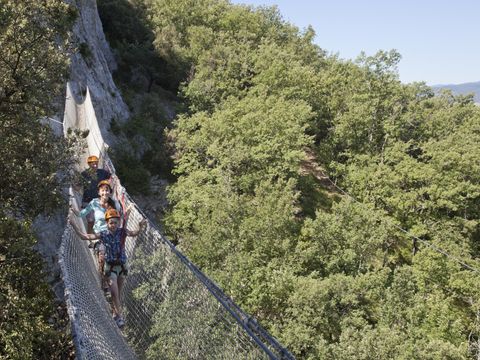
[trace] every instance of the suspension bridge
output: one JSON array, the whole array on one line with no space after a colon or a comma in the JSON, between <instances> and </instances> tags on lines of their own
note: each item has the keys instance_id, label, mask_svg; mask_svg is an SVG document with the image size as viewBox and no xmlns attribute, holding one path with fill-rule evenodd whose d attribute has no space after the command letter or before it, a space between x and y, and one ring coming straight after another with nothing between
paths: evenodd
<instances>
[{"instance_id":1,"label":"suspension bridge","mask_svg":"<svg viewBox=\"0 0 480 360\"><path fill-rule=\"evenodd\" d=\"M69 224L65 229L59 254L61 270L65 286L65 295L78 359L294 359L291 354L250 316L244 312L168 240L150 220L146 229L137 238L127 238L125 247L129 261L129 271L123 293L123 302L127 325L121 332L112 318L110 307L101 289L96 260L86 241L81 241ZM88 130L87 149L80 157L79 164L85 164L88 155L100 155L100 165L114 174L115 169L107 153L108 145L104 142L97 121L88 88L83 99L77 102L69 83L67 87L63 126L65 137L71 129ZM112 182L115 197L124 202L126 206L133 205L128 224L128 228L136 228L140 220L146 217L122 186L118 178L114 176ZM71 206L78 208L81 203L80 195L70 189ZM83 222L77 219L77 225L85 230Z\"/></svg>"}]
</instances>

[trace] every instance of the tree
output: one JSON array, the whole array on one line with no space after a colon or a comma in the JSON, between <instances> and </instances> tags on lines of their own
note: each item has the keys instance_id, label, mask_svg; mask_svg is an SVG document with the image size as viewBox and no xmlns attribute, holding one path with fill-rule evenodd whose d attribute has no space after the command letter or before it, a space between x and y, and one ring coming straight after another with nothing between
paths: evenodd
<instances>
[{"instance_id":1,"label":"tree","mask_svg":"<svg viewBox=\"0 0 480 360\"><path fill-rule=\"evenodd\" d=\"M49 321L55 320L56 327L63 323L53 312L52 295L51 290L45 280L46 276L41 258L33 249L36 240L33 235L28 221L18 221L1 216L0 222L0 358L11 359L44 359L61 358L65 353L68 335L57 330Z\"/></svg>"},{"instance_id":2,"label":"tree","mask_svg":"<svg viewBox=\"0 0 480 360\"><path fill-rule=\"evenodd\" d=\"M0 147L1 162L0 169L4 175L0 181L0 212L32 217L44 210L53 210L61 199L60 192L62 180L72 162L71 151L65 151L67 144L54 137L51 131L40 122L41 117L47 115L53 108L55 96L59 95L67 69L68 59L65 42L74 17L74 11L60 0L39 1L13 1L1 0L0 12L0 136L2 140Z\"/></svg>"},{"instance_id":3,"label":"tree","mask_svg":"<svg viewBox=\"0 0 480 360\"><path fill-rule=\"evenodd\" d=\"M64 84L68 63L67 43L69 30L75 17L75 12L61 0L23 1L0 0L0 159L0 170L2 174L0 184L0 308L0 358L40 359L59 358L65 349L66 338L49 323L54 317L53 296L46 283L40 258L33 250L35 239L30 225L33 218L41 213L54 211L63 202L62 189L69 181L70 170L74 160L74 147L79 137L66 140L55 137L50 128L42 124L42 117L50 115L55 106L55 97L60 95Z\"/></svg>"},{"instance_id":4,"label":"tree","mask_svg":"<svg viewBox=\"0 0 480 360\"><path fill-rule=\"evenodd\" d=\"M179 180L168 189L172 208L166 219L167 228L183 251L230 294L238 304L255 316L299 358L311 359L388 358L463 359L478 353L479 333L478 275L459 265L458 258L478 269L479 241L478 137L479 110L468 97L437 96L424 84L402 85L396 69L401 57L397 51L381 51L373 56L362 55L355 61L344 61L326 54L311 42L315 33L310 29L303 32L283 21L277 9L236 6L220 0L190 1L148 0L145 7L154 30L154 48L169 66L176 67L186 111L177 118L169 135L175 146L175 173ZM315 192L323 185L312 175L308 180L298 172L307 149L328 172L332 178L358 201L333 193L330 201L322 203ZM156 335L169 336L160 322L152 325ZM399 227L411 232L416 238L405 234ZM148 285L141 291L148 295Z\"/></svg>"},{"instance_id":5,"label":"tree","mask_svg":"<svg viewBox=\"0 0 480 360\"><path fill-rule=\"evenodd\" d=\"M12 0L0 0L0 75L0 112L1 116L16 114L23 116L33 116L38 118L46 113L53 105L51 95L60 95L59 91L63 85L62 79L66 76L68 56L66 57L68 32L76 14L72 7L59 0L27 0L19 2Z\"/></svg>"}]
</instances>

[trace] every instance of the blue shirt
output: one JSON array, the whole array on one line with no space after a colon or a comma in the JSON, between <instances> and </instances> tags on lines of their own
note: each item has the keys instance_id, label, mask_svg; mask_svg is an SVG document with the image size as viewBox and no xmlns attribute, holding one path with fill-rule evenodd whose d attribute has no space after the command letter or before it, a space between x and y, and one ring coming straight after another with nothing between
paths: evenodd
<instances>
[{"instance_id":1,"label":"blue shirt","mask_svg":"<svg viewBox=\"0 0 480 360\"><path fill-rule=\"evenodd\" d=\"M107 230L107 225L105 219L105 213L107 209L103 208L100 204L100 198L95 198L83 209L81 210L79 214L81 217L85 217L89 212L93 211L95 220L93 228L94 232L97 233ZM121 207L117 201L112 199L114 201L116 210L118 211L122 218L122 211Z\"/></svg>"},{"instance_id":2,"label":"blue shirt","mask_svg":"<svg viewBox=\"0 0 480 360\"><path fill-rule=\"evenodd\" d=\"M127 259L126 253L125 251L125 247L121 248L121 237L123 232L123 228L118 228L113 234L108 230L100 232L100 240L105 246L106 250L105 255L105 259L107 263L110 262L119 261L123 264L125 264Z\"/></svg>"}]
</instances>

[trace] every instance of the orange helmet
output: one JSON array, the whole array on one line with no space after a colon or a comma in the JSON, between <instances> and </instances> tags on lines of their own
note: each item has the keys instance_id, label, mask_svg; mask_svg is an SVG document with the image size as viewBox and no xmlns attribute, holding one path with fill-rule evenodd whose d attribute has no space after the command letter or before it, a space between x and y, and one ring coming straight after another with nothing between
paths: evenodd
<instances>
[{"instance_id":1,"label":"orange helmet","mask_svg":"<svg viewBox=\"0 0 480 360\"><path fill-rule=\"evenodd\" d=\"M107 221L111 218L120 218L120 216L117 210L110 208L112 209L108 209L105 214L105 220Z\"/></svg>"},{"instance_id":2,"label":"orange helmet","mask_svg":"<svg viewBox=\"0 0 480 360\"><path fill-rule=\"evenodd\" d=\"M110 191L112 191L112 187L109 180L100 180L102 181L98 182L97 187L99 190L101 186L107 185L110 189Z\"/></svg>"},{"instance_id":3,"label":"orange helmet","mask_svg":"<svg viewBox=\"0 0 480 360\"><path fill-rule=\"evenodd\" d=\"M87 159L87 162L88 164L96 162L99 162L99 158L97 156L93 155L91 157L90 155Z\"/></svg>"}]
</instances>

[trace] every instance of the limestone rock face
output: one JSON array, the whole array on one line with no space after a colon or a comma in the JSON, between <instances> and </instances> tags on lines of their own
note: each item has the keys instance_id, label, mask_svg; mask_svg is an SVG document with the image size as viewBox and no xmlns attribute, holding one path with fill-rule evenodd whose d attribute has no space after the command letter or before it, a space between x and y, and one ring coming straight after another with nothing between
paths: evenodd
<instances>
[{"instance_id":1,"label":"limestone rock face","mask_svg":"<svg viewBox=\"0 0 480 360\"><path fill-rule=\"evenodd\" d=\"M150 180L150 195L136 195L132 197L137 204L145 213L150 219L156 222L157 218L164 215L168 207L168 201L166 195L166 188L168 185L168 181L157 176L152 176Z\"/></svg>"},{"instance_id":2,"label":"limestone rock face","mask_svg":"<svg viewBox=\"0 0 480 360\"><path fill-rule=\"evenodd\" d=\"M66 225L66 213L64 209L60 209L57 213L49 217L42 216L38 216L33 223L33 228L37 236L38 241L35 247L37 251L41 254L49 271L47 279L55 293L57 299L62 299L64 295L63 283L61 279L60 268L58 261L58 256L57 252L60 247L63 233Z\"/></svg>"},{"instance_id":3,"label":"limestone rock face","mask_svg":"<svg viewBox=\"0 0 480 360\"><path fill-rule=\"evenodd\" d=\"M129 116L129 110L122 98L120 93L113 81L111 72L116 69L116 63L110 47L105 38L97 7L96 0L66 0L66 2L77 8L79 12L79 16L73 28L73 41L78 50L71 56L70 78L75 94L81 100L87 85L89 89L102 135L106 142L111 146L115 141L115 137L109 132L111 119L121 123L125 122Z\"/></svg>"}]
</instances>

